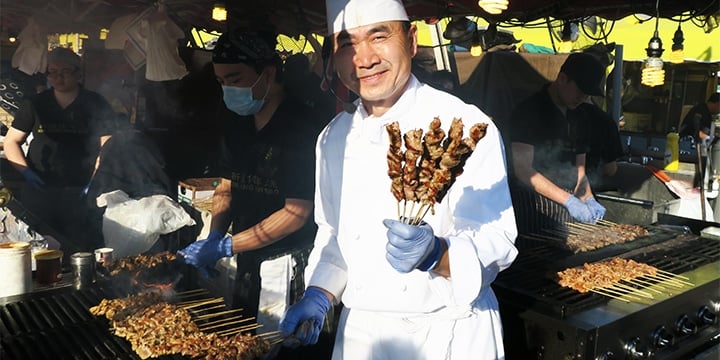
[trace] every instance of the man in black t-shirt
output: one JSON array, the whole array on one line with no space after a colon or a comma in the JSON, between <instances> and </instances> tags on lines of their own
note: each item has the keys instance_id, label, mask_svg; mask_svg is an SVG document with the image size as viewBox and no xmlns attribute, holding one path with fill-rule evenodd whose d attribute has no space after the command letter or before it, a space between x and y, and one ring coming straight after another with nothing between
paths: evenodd
<instances>
[{"instance_id":1,"label":"man in black t-shirt","mask_svg":"<svg viewBox=\"0 0 720 360\"><path fill-rule=\"evenodd\" d=\"M568 215L579 222L594 222L603 217L605 209L593 198L590 184L586 176L586 155L590 148L590 133L582 112L576 109L587 100L589 95L602 95L600 85L605 72L602 66L591 54L573 53L566 59L556 79L541 90L519 104L511 117L511 141L514 190L527 189L532 194L540 195L539 201L546 201L545 206L534 204L541 211L546 211L541 214L533 210L526 214L530 204L516 203L516 216L528 218L518 220L519 228L538 220L541 216L554 219L561 223L566 222ZM516 190L512 201L522 201ZM560 207L555 205L562 205L568 212L559 211ZM541 224L528 229L536 230Z\"/></svg>"},{"instance_id":2,"label":"man in black t-shirt","mask_svg":"<svg viewBox=\"0 0 720 360\"><path fill-rule=\"evenodd\" d=\"M64 237L61 241L67 252L80 250L87 251L102 246L101 213L84 199L83 190L89 183L94 171L100 147L109 139L115 128L115 117L108 102L100 94L84 89L81 85L80 59L71 49L57 48L48 54L48 75L52 88L31 97L28 104L17 114L5 139L4 149L8 160L23 176L26 182L21 192L20 201L41 221ZM29 134L33 135L26 157L21 147Z\"/></svg>"},{"instance_id":3,"label":"man in black t-shirt","mask_svg":"<svg viewBox=\"0 0 720 360\"><path fill-rule=\"evenodd\" d=\"M283 273L278 280L291 278L289 300L295 302L304 290L303 272L317 227L312 219L315 163L314 145L322 123L311 117L312 110L286 94L282 81L282 64L274 45L266 39L276 39L259 32L235 30L224 33L219 39L213 53L213 64L216 77L222 86L224 102L228 110L226 126L219 165L221 181L214 191L211 230L207 239L198 241L179 251L187 263L197 267L204 273L212 273L218 259L237 254L237 270L233 307L243 307L245 316L258 316L261 292L261 265L269 260L291 259L295 264L292 274ZM230 235L226 233L231 223Z\"/></svg>"}]
</instances>

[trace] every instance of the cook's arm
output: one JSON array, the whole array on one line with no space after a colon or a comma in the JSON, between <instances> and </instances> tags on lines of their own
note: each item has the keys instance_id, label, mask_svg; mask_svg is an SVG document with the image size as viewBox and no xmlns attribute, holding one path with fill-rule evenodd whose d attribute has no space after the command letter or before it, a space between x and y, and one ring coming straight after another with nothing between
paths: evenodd
<instances>
[{"instance_id":1,"label":"cook's arm","mask_svg":"<svg viewBox=\"0 0 720 360\"><path fill-rule=\"evenodd\" d=\"M571 195L566 191L559 187L539 172L532 166L534 155L534 146L525 143L513 142L512 145L513 163L513 167L516 177L521 181L532 188L536 192L560 204L564 204Z\"/></svg>"},{"instance_id":2,"label":"cook's arm","mask_svg":"<svg viewBox=\"0 0 720 360\"><path fill-rule=\"evenodd\" d=\"M313 206L312 201L308 200L287 198L284 207L276 211L255 225L245 230L233 235L233 253L243 252L256 249L267 246L299 230L306 224L312 213Z\"/></svg>"},{"instance_id":3,"label":"cook's arm","mask_svg":"<svg viewBox=\"0 0 720 360\"><path fill-rule=\"evenodd\" d=\"M17 170L21 172L28 166L25 155L22 149L22 145L25 141L28 134L13 127L10 127L5 137L3 146L6 157L13 167Z\"/></svg>"},{"instance_id":4,"label":"cook's arm","mask_svg":"<svg viewBox=\"0 0 720 360\"><path fill-rule=\"evenodd\" d=\"M223 177L215 188L212 201L212 217L210 229L211 231L215 230L219 230L224 233L228 229L230 222L230 206L232 198L231 191L231 181Z\"/></svg>"}]
</instances>

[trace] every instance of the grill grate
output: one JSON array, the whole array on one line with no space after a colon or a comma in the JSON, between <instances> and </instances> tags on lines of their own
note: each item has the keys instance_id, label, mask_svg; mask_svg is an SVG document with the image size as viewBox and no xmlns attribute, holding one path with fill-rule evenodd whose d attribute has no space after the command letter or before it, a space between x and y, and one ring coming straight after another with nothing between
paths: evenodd
<instances>
[{"instance_id":1,"label":"grill grate","mask_svg":"<svg viewBox=\"0 0 720 360\"><path fill-rule=\"evenodd\" d=\"M104 298L115 298L124 296L111 289L98 287L78 291L68 287L59 292L31 294L19 301L0 306L0 360L44 360L68 359L77 360L119 359L137 360L141 359L132 351L130 344L125 340L115 336L108 330L108 322L103 318L92 316L87 309L97 304ZM186 359L178 355L176 356L164 356L159 359Z\"/></svg>"}]
</instances>

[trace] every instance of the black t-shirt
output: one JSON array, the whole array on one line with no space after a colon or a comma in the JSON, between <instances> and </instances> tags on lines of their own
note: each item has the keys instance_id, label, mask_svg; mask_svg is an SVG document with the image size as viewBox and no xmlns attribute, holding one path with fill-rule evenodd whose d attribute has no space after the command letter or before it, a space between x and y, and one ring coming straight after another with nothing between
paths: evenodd
<instances>
[{"instance_id":1,"label":"black t-shirt","mask_svg":"<svg viewBox=\"0 0 720 360\"><path fill-rule=\"evenodd\" d=\"M70 105L63 109L56 101L52 89L47 90L29 99L29 106L23 106L11 125L18 130L28 133L32 132L33 138L29 146L27 158L28 165L37 172L48 186L85 186L91 177L100 146L100 136L111 135L115 128L115 117L109 104L100 94L81 88L77 97Z\"/></svg>"},{"instance_id":2,"label":"black t-shirt","mask_svg":"<svg viewBox=\"0 0 720 360\"><path fill-rule=\"evenodd\" d=\"M510 138L512 142L524 143L534 146L533 167L558 186L568 189L572 189L576 186L577 174L575 166L575 155L587 153L589 149L587 126L583 118L583 111L568 109L565 116L552 101L548 92L548 85L545 85L541 90L520 103L513 112L510 119Z\"/></svg>"},{"instance_id":3,"label":"black t-shirt","mask_svg":"<svg viewBox=\"0 0 720 360\"><path fill-rule=\"evenodd\" d=\"M586 165L588 174L594 173L598 168L602 164L614 161L624 154L617 125L610 115L597 106L592 104L582 104L577 108L586 114L589 133L593 135L589 137L589 151L587 154Z\"/></svg>"},{"instance_id":4,"label":"black t-shirt","mask_svg":"<svg viewBox=\"0 0 720 360\"><path fill-rule=\"evenodd\" d=\"M697 140L699 131L702 131L711 136L710 131L712 120L712 115L706 103L700 103L690 109L684 118L679 131L680 137L691 136Z\"/></svg>"},{"instance_id":5,"label":"black t-shirt","mask_svg":"<svg viewBox=\"0 0 720 360\"><path fill-rule=\"evenodd\" d=\"M240 116L230 113L223 141L221 161L219 165L220 176L232 180L232 192L231 213L233 234L242 231L256 224L285 205L285 199L290 198L313 200L314 194L315 142L320 129L316 120L312 118L312 111L299 102L286 99L277 109L269 122L259 131L255 128L253 116ZM313 221L308 221L303 228L271 245L251 252L261 257L271 257L307 246L313 242L316 227Z\"/></svg>"}]
</instances>

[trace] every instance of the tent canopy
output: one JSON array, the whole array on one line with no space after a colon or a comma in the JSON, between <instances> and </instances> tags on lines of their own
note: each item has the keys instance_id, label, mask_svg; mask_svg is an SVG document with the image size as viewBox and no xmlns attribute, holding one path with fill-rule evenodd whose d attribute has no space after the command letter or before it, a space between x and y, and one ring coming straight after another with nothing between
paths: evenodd
<instances>
[{"instance_id":1,"label":"tent canopy","mask_svg":"<svg viewBox=\"0 0 720 360\"><path fill-rule=\"evenodd\" d=\"M325 31L325 9L324 0L224 1L227 8L229 22L217 22L211 18L213 6L223 1L211 0L0 0L0 26L4 32L18 34L32 16L46 28L49 33L78 33L97 34L100 28L109 28L113 21L119 17L131 14L138 14L161 3L165 5L170 15L181 28L189 29L195 27L209 30L224 31L226 27L266 20L274 24L280 32L291 36L311 31L321 33ZM479 8L476 0L404 0L405 4L411 17L415 20L428 20L461 15L478 16L492 22L511 22L519 24L549 17L570 20L593 16L599 16L606 19L619 19L632 14L656 15L656 0L510 0L509 9L498 15L489 15ZM658 4L660 18L672 18L683 13L695 16L718 15L720 11L720 0L662 0Z\"/></svg>"}]
</instances>

